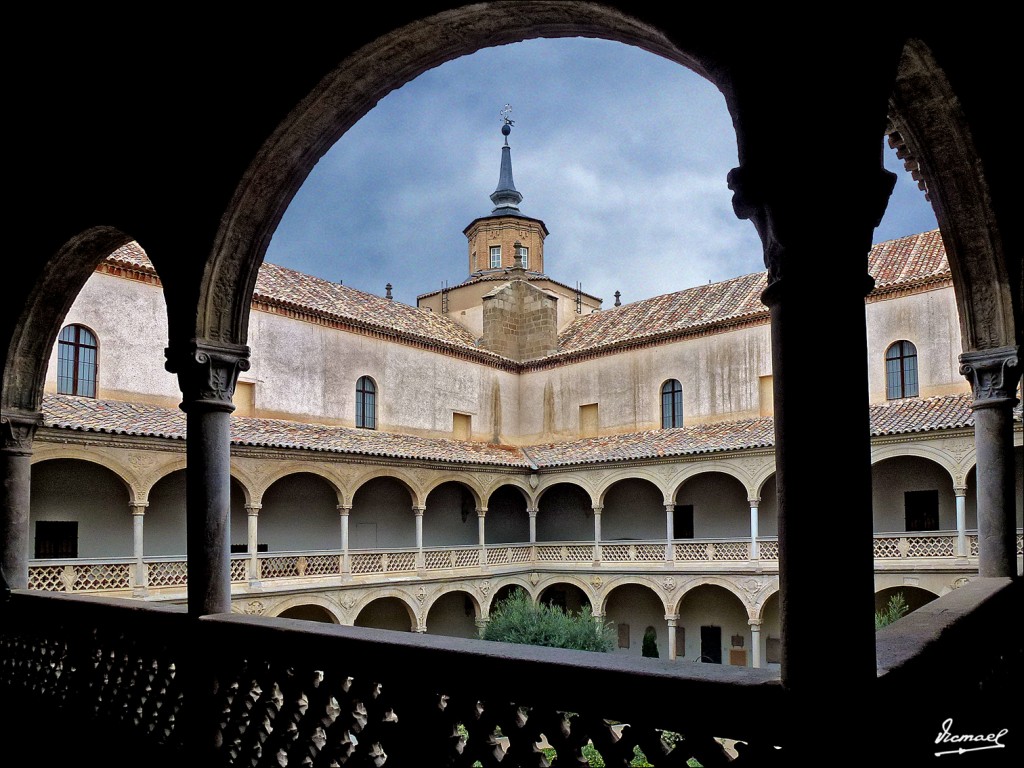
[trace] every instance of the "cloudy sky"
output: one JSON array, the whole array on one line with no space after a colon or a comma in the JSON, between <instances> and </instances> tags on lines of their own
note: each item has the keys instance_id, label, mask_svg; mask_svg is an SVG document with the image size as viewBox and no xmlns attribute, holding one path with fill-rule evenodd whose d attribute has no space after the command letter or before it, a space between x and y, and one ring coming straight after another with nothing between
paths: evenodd
<instances>
[{"instance_id":1,"label":"cloudy sky","mask_svg":"<svg viewBox=\"0 0 1024 768\"><path fill-rule=\"evenodd\" d=\"M616 289L627 302L764 269L754 225L735 218L725 176L737 163L735 138L722 96L712 85L683 67L636 48L600 39L536 40L484 50L440 66L388 95L323 157L292 202L270 244L265 260L381 295L390 281L395 299L413 305L418 295L463 281L469 273L464 227L493 208L488 196L497 186L500 159L502 106L510 103L515 124L510 137L515 184L524 197L521 213L544 221L550 232L545 245L546 272L552 278L603 298L605 308L611 307ZM937 225L929 206L893 151L885 147L886 165L900 177L875 241L932 229Z\"/></svg>"}]
</instances>

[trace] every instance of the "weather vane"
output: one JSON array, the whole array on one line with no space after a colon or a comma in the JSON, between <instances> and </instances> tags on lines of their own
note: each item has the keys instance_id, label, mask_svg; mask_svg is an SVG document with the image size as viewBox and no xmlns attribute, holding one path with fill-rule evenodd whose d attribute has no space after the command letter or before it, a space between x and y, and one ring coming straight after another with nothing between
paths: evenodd
<instances>
[{"instance_id":1,"label":"weather vane","mask_svg":"<svg viewBox=\"0 0 1024 768\"><path fill-rule=\"evenodd\" d=\"M508 137L514 122L510 117L512 108L510 104L505 104L499 114L503 122L501 130L502 133L505 138L505 144L508 145Z\"/></svg>"}]
</instances>

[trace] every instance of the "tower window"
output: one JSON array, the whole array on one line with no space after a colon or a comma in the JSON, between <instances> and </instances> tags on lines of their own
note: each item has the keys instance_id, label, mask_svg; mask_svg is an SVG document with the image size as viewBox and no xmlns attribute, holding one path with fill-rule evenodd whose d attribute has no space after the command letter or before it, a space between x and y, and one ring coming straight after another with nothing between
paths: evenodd
<instances>
[{"instance_id":1,"label":"tower window","mask_svg":"<svg viewBox=\"0 0 1024 768\"><path fill-rule=\"evenodd\" d=\"M57 393L96 398L97 366L97 357L98 347L96 338L91 331L80 325L68 325L60 332L58 346L58 364Z\"/></svg>"},{"instance_id":2,"label":"tower window","mask_svg":"<svg viewBox=\"0 0 1024 768\"><path fill-rule=\"evenodd\" d=\"M501 268L501 245L497 246L491 246L489 251L490 257L490 268Z\"/></svg>"},{"instance_id":3,"label":"tower window","mask_svg":"<svg viewBox=\"0 0 1024 768\"><path fill-rule=\"evenodd\" d=\"M524 270L529 268L529 248L525 246L520 246L518 249L518 255L521 259Z\"/></svg>"},{"instance_id":4,"label":"tower window","mask_svg":"<svg viewBox=\"0 0 1024 768\"><path fill-rule=\"evenodd\" d=\"M887 399L895 399L918 396L919 391L918 384L917 356L916 347L910 341L903 340L893 343L885 353L886 375L886 393Z\"/></svg>"},{"instance_id":5,"label":"tower window","mask_svg":"<svg viewBox=\"0 0 1024 768\"><path fill-rule=\"evenodd\" d=\"M661 390L662 403L661 407L662 419L662 428L671 428L683 426L682 388L679 380L671 379L664 383Z\"/></svg>"},{"instance_id":6,"label":"tower window","mask_svg":"<svg viewBox=\"0 0 1024 768\"><path fill-rule=\"evenodd\" d=\"M377 390L375 382L369 376L363 376L357 381L356 396L356 428L376 429L376 398Z\"/></svg>"}]
</instances>

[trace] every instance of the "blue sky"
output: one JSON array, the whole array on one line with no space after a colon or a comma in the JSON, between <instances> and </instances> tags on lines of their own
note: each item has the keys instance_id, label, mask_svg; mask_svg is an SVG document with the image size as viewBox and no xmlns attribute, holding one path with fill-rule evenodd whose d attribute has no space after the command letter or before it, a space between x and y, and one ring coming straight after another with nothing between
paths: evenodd
<instances>
[{"instance_id":1,"label":"blue sky","mask_svg":"<svg viewBox=\"0 0 1024 768\"><path fill-rule=\"evenodd\" d=\"M605 308L611 307L616 289L627 302L763 269L760 244L752 224L735 218L725 176L737 163L735 137L723 97L711 84L679 65L633 47L601 40L576 38L532 41L481 50L433 69L385 97L322 158L295 197L271 241L265 260L381 295L390 281L395 299L413 305L417 295L465 280L469 270L464 227L493 207L488 197L497 184L502 140L500 110L510 103L515 124L510 137L515 184L524 197L520 211L545 222L550 232L545 245L546 272L553 278L603 298ZM884 161L900 178L875 239L879 241L936 228L929 204L887 144Z\"/></svg>"}]
</instances>

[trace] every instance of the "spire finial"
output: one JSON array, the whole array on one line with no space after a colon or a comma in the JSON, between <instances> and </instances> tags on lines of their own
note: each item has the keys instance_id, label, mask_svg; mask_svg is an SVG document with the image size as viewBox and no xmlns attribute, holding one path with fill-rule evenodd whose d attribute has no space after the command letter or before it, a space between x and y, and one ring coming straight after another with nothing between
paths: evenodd
<instances>
[{"instance_id":1,"label":"spire finial","mask_svg":"<svg viewBox=\"0 0 1024 768\"><path fill-rule=\"evenodd\" d=\"M506 103L499 114L502 120L502 126L501 131L505 139L505 145L508 146L508 137L511 131L511 127L514 125L514 121L510 117L512 109L511 105Z\"/></svg>"}]
</instances>

